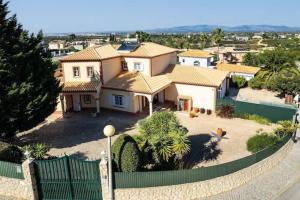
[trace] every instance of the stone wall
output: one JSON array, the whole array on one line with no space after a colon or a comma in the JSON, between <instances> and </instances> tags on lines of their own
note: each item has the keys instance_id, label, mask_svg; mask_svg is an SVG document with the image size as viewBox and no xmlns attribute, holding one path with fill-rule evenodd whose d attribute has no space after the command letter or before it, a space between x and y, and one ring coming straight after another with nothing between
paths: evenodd
<instances>
[{"instance_id":1,"label":"stone wall","mask_svg":"<svg viewBox=\"0 0 300 200\"><path fill-rule=\"evenodd\" d=\"M285 157L292 147L293 143L291 139L287 144L286 144L279 150L275 153L269 157L253 165L241 170L231 174L213 179L208 180L204 181L184 184L168 186L164 186L144 188L117 189L114 191L115 199L118 200L138 200L142 199L153 200L171 200L176 199L181 200L194 199L212 196L221 193L231 190L240 186L250 181L256 177L268 171L277 164Z\"/></svg>"},{"instance_id":2,"label":"stone wall","mask_svg":"<svg viewBox=\"0 0 300 200\"><path fill-rule=\"evenodd\" d=\"M36 187L35 180L33 174L33 167L31 163L27 160L26 161L22 163L22 167L24 176L24 179L17 179L5 177L0 176L0 195L3 196L12 197L16 199L33 200L37 199L36 194Z\"/></svg>"}]
</instances>

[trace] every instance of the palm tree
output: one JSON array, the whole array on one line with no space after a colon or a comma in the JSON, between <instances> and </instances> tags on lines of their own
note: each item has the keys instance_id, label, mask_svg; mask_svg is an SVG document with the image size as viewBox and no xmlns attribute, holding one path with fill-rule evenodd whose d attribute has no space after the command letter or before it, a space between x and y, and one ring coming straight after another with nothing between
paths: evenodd
<instances>
[{"instance_id":1,"label":"palm tree","mask_svg":"<svg viewBox=\"0 0 300 200\"><path fill-rule=\"evenodd\" d=\"M169 111L154 113L151 117L144 120L139 123L140 134L137 136L135 138L141 151L150 154L154 163L159 166L170 161L181 160L190 150L190 142L187 135L188 130L185 128L179 125L179 122L174 113Z\"/></svg>"},{"instance_id":2,"label":"palm tree","mask_svg":"<svg viewBox=\"0 0 300 200\"><path fill-rule=\"evenodd\" d=\"M213 30L212 34L212 38L215 44L217 44L218 48L218 57L219 55L219 49L221 41L224 39L225 34L223 30L219 28L217 28Z\"/></svg>"},{"instance_id":3,"label":"palm tree","mask_svg":"<svg viewBox=\"0 0 300 200\"><path fill-rule=\"evenodd\" d=\"M208 36L205 34L201 34L199 37L200 44L200 48L202 49L206 47L208 40Z\"/></svg>"}]
</instances>

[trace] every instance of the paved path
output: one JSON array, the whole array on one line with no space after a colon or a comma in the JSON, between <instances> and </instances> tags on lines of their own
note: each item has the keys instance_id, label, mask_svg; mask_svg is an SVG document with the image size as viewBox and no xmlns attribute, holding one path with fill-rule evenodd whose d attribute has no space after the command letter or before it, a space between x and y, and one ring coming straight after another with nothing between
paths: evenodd
<instances>
[{"instance_id":1,"label":"paved path","mask_svg":"<svg viewBox=\"0 0 300 200\"><path fill-rule=\"evenodd\" d=\"M293 192L300 188L300 183L296 182L300 180L300 161L299 157L300 153L300 141L293 146L293 148L291 151L283 161L275 167L269 172L262 175L247 184L228 192L208 198L205 198L205 200L261 200L288 200L292 197L298 200L300 196L294 196ZM299 189L296 195L300 195ZM298 134L300 134L300 130L298 130Z\"/></svg>"}]
</instances>

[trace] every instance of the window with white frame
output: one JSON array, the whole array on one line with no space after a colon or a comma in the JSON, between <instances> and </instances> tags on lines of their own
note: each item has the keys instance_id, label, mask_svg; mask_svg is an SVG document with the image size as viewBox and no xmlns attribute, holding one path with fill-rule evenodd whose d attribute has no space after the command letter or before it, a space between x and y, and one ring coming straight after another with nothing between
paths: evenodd
<instances>
[{"instance_id":1,"label":"window with white frame","mask_svg":"<svg viewBox=\"0 0 300 200\"><path fill-rule=\"evenodd\" d=\"M91 78L94 77L94 68L92 66L88 66L87 69L87 76Z\"/></svg>"},{"instance_id":2,"label":"window with white frame","mask_svg":"<svg viewBox=\"0 0 300 200\"><path fill-rule=\"evenodd\" d=\"M125 105L124 100L124 96L120 95L113 95L113 100L112 98L113 102L114 107L115 106L124 107Z\"/></svg>"},{"instance_id":3,"label":"window with white frame","mask_svg":"<svg viewBox=\"0 0 300 200\"><path fill-rule=\"evenodd\" d=\"M73 67L73 77L77 78L80 77L80 68L78 67Z\"/></svg>"},{"instance_id":4,"label":"window with white frame","mask_svg":"<svg viewBox=\"0 0 300 200\"><path fill-rule=\"evenodd\" d=\"M143 71L144 69L143 70L143 65L139 62L134 62L134 70L139 71Z\"/></svg>"}]
</instances>

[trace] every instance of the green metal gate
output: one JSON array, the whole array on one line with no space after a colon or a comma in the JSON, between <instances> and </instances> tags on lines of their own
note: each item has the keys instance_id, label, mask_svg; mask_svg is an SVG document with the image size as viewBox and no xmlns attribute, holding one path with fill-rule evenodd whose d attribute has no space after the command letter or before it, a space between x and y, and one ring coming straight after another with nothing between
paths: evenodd
<instances>
[{"instance_id":1,"label":"green metal gate","mask_svg":"<svg viewBox=\"0 0 300 200\"><path fill-rule=\"evenodd\" d=\"M34 161L35 171L37 182L39 197L40 200L102 200L101 184L99 166L99 161L89 161L81 160L73 157L65 156L60 158L51 160L38 160Z\"/></svg>"}]
</instances>

